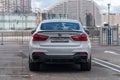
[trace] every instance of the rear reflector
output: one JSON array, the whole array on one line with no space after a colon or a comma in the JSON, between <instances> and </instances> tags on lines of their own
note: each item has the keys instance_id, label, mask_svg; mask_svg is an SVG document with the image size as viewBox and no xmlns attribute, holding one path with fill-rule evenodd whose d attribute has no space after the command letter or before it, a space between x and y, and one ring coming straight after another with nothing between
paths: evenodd
<instances>
[{"instance_id":1,"label":"rear reflector","mask_svg":"<svg viewBox=\"0 0 120 80\"><path fill-rule=\"evenodd\" d=\"M77 54L87 54L87 52L77 52Z\"/></svg>"},{"instance_id":2,"label":"rear reflector","mask_svg":"<svg viewBox=\"0 0 120 80\"><path fill-rule=\"evenodd\" d=\"M84 34L75 35L70 37L75 41L87 41L88 39L87 40L87 35L83 33Z\"/></svg>"},{"instance_id":3,"label":"rear reflector","mask_svg":"<svg viewBox=\"0 0 120 80\"><path fill-rule=\"evenodd\" d=\"M43 54L43 52L33 52L33 54Z\"/></svg>"},{"instance_id":4,"label":"rear reflector","mask_svg":"<svg viewBox=\"0 0 120 80\"><path fill-rule=\"evenodd\" d=\"M48 39L48 36L42 35L36 33L36 34L33 35L33 41L44 41Z\"/></svg>"}]
</instances>

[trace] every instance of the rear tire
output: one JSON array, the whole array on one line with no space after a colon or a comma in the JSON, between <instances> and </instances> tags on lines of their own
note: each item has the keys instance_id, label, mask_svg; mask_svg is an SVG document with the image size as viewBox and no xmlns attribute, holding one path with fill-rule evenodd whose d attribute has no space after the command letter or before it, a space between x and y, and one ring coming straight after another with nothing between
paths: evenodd
<instances>
[{"instance_id":1,"label":"rear tire","mask_svg":"<svg viewBox=\"0 0 120 80\"><path fill-rule=\"evenodd\" d=\"M29 59L29 70L32 71L38 71L40 67L40 64L35 62L32 62L30 58Z\"/></svg>"},{"instance_id":2,"label":"rear tire","mask_svg":"<svg viewBox=\"0 0 120 80\"><path fill-rule=\"evenodd\" d=\"M81 63L81 70L84 71L91 71L91 57L89 61L85 63Z\"/></svg>"}]
</instances>

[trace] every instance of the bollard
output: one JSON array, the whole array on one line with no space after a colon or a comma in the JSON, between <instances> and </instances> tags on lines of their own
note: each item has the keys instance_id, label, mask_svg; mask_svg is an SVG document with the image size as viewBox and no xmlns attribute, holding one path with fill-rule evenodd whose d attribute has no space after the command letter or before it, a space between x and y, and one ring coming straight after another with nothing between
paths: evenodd
<instances>
[{"instance_id":1,"label":"bollard","mask_svg":"<svg viewBox=\"0 0 120 80\"><path fill-rule=\"evenodd\" d=\"M112 42L112 33L110 32L112 32L111 28L108 28L108 46L111 46Z\"/></svg>"},{"instance_id":2,"label":"bollard","mask_svg":"<svg viewBox=\"0 0 120 80\"><path fill-rule=\"evenodd\" d=\"M22 31L22 33L22 45L23 43L23 38L24 36Z\"/></svg>"},{"instance_id":3,"label":"bollard","mask_svg":"<svg viewBox=\"0 0 120 80\"><path fill-rule=\"evenodd\" d=\"M3 43L3 31L1 34L1 45L5 45Z\"/></svg>"},{"instance_id":4,"label":"bollard","mask_svg":"<svg viewBox=\"0 0 120 80\"><path fill-rule=\"evenodd\" d=\"M117 42L118 46L120 45L119 42L120 44L119 39L119 25L117 25Z\"/></svg>"},{"instance_id":5,"label":"bollard","mask_svg":"<svg viewBox=\"0 0 120 80\"><path fill-rule=\"evenodd\" d=\"M98 34L99 42L99 47L101 45L101 41L100 43L101 39L101 34L99 29L99 36Z\"/></svg>"}]
</instances>

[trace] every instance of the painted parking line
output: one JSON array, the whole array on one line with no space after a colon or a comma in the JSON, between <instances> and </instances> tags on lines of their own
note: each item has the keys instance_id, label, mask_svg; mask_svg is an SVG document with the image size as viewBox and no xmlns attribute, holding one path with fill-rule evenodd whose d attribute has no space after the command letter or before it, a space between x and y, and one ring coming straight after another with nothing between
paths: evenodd
<instances>
[{"instance_id":1,"label":"painted parking line","mask_svg":"<svg viewBox=\"0 0 120 80\"><path fill-rule=\"evenodd\" d=\"M18 51L10 50L8 51L4 50L0 50L0 52L10 52L8 53L12 52L23 53L23 51Z\"/></svg>"},{"instance_id":2,"label":"painted parking line","mask_svg":"<svg viewBox=\"0 0 120 80\"><path fill-rule=\"evenodd\" d=\"M0 67L0 69L24 69L25 67L26 66L21 67L17 66L15 67Z\"/></svg>"},{"instance_id":3,"label":"painted parking line","mask_svg":"<svg viewBox=\"0 0 120 80\"><path fill-rule=\"evenodd\" d=\"M104 53L106 53L116 55L120 55L120 54L117 53L112 51L104 51Z\"/></svg>"},{"instance_id":4,"label":"painted parking line","mask_svg":"<svg viewBox=\"0 0 120 80\"><path fill-rule=\"evenodd\" d=\"M26 74L24 75L0 75L0 77L32 77L32 75Z\"/></svg>"},{"instance_id":5,"label":"painted parking line","mask_svg":"<svg viewBox=\"0 0 120 80\"><path fill-rule=\"evenodd\" d=\"M92 62L93 62L100 65L110 69L116 71L116 72L120 72L120 66L116 65L106 61L100 59L94 58L93 57Z\"/></svg>"},{"instance_id":6,"label":"painted parking line","mask_svg":"<svg viewBox=\"0 0 120 80\"><path fill-rule=\"evenodd\" d=\"M0 57L0 61L2 58L3 60L6 59L6 60L13 59L22 59L22 58L17 56L13 57L2 57L4 56ZM0 56L1 56L1 55L0 54Z\"/></svg>"}]
</instances>

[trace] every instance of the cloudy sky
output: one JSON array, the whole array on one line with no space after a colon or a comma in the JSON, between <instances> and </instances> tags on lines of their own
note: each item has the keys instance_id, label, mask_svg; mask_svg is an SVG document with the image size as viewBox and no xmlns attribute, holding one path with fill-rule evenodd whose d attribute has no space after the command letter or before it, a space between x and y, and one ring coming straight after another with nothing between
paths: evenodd
<instances>
[{"instance_id":1,"label":"cloudy sky","mask_svg":"<svg viewBox=\"0 0 120 80\"><path fill-rule=\"evenodd\" d=\"M107 12L107 4L110 3L111 5L111 12L115 13L117 13L115 12L120 13L120 1L118 0L94 0L100 7L101 12L104 12L102 13ZM38 8L42 9L43 11L43 9L48 7L60 1L61 0L32 0L32 7L33 9Z\"/></svg>"}]
</instances>

